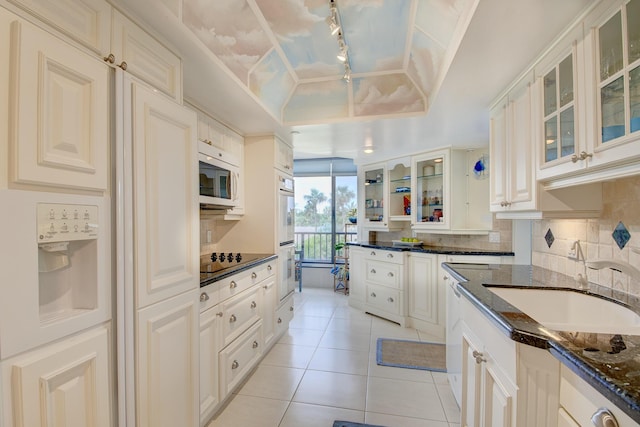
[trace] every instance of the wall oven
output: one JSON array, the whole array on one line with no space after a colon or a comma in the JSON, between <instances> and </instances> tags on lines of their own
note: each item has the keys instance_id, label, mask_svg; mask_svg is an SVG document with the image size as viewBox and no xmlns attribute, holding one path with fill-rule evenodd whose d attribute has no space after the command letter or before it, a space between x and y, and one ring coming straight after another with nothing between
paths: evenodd
<instances>
[{"instance_id":1,"label":"wall oven","mask_svg":"<svg viewBox=\"0 0 640 427\"><path fill-rule=\"evenodd\" d=\"M293 178L283 175L278 175L278 224L277 222L278 241L280 246L290 245L294 243L294 223L295 211L294 188L294 183Z\"/></svg>"},{"instance_id":2,"label":"wall oven","mask_svg":"<svg viewBox=\"0 0 640 427\"><path fill-rule=\"evenodd\" d=\"M199 160L199 186L200 204L207 206L233 207L236 206L238 197L238 190L239 168L223 161L208 154L200 152L198 156Z\"/></svg>"}]
</instances>

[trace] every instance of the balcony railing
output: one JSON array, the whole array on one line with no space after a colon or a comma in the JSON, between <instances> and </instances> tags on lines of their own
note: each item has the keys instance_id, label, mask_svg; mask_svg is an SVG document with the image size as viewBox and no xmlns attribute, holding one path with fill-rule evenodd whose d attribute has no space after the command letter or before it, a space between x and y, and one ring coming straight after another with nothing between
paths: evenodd
<instances>
[{"instance_id":1,"label":"balcony railing","mask_svg":"<svg viewBox=\"0 0 640 427\"><path fill-rule=\"evenodd\" d=\"M332 233L328 232L295 232L295 250L302 254L301 258L304 262L333 263L333 252ZM357 241L357 232L335 232L335 243L348 242L353 242Z\"/></svg>"}]
</instances>

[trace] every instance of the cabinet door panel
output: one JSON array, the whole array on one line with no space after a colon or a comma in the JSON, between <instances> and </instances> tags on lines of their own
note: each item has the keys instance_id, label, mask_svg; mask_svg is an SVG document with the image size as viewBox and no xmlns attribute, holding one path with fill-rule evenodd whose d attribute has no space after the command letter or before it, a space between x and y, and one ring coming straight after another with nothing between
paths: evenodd
<instances>
[{"instance_id":1,"label":"cabinet door panel","mask_svg":"<svg viewBox=\"0 0 640 427\"><path fill-rule=\"evenodd\" d=\"M75 48L25 22L14 21L11 25L11 40L13 55L11 86L14 100L11 139L13 158L11 162L11 177L15 182L96 190L105 190L107 186L109 121L109 84L110 68L99 60L84 54Z\"/></svg>"},{"instance_id":2,"label":"cabinet door panel","mask_svg":"<svg viewBox=\"0 0 640 427\"><path fill-rule=\"evenodd\" d=\"M43 425L54 426L83 427L87 426L106 427L111 426L111 416L109 383L110 379L109 349L109 333L107 328L101 327L95 330L48 347L38 354L30 354L14 363L9 362L12 366L13 383L12 388L14 407L14 423L16 427Z\"/></svg>"},{"instance_id":3,"label":"cabinet door panel","mask_svg":"<svg viewBox=\"0 0 640 427\"><path fill-rule=\"evenodd\" d=\"M108 3L101 0L60 0L56 1L40 0L12 0L43 20L50 23L80 43L102 56L109 52L110 40L111 8Z\"/></svg>"},{"instance_id":4,"label":"cabinet door panel","mask_svg":"<svg viewBox=\"0 0 640 427\"><path fill-rule=\"evenodd\" d=\"M199 244L197 182L196 153L196 117L194 113L164 97L138 85L133 86L133 116L134 198L135 250L138 268L136 274L137 304L140 308L197 287L199 282Z\"/></svg>"},{"instance_id":5,"label":"cabinet door panel","mask_svg":"<svg viewBox=\"0 0 640 427\"><path fill-rule=\"evenodd\" d=\"M511 117L510 122L512 126L509 133L511 137L510 151L511 179L510 177L511 186L509 197L511 203L518 203L520 209L532 209L536 207L533 198L533 152L531 144L531 111L530 104L531 100L530 91L530 87L527 86L516 94L513 100L510 104Z\"/></svg>"},{"instance_id":6,"label":"cabinet door panel","mask_svg":"<svg viewBox=\"0 0 640 427\"><path fill-rule=\"evenodd\" d=\"M144 80L154 87L172 97L178 102L182 102L182 68L180 59L165 47L135 24L118 12L114 11L113 20L112 49L118 64L126 61L126 71Z\"/></svg>"},{"instance_id":7,"label":"cabinet door panel","mask_svg":"<svg viewBox=\"0 0 640 427\"><path fill-rule=\"evenodd\" d=\"M269 348L271 346L276 335L276 303L278 302L277 291L277 287L274 279L273 278L262 283L263 292L262 299L262 309L263 331L265 344L265 348Z\"/></svg>"},{"instance_id":8,"label":"cabinet door panel","mask_svg":"<svg viewBox=\"0 0 640 427\"><path fill-rule=\"evenodd\" d=\"M198 425L199 403L199 380L198 376L199 356L198 348L199 330L198 295L197 291L192 291L151 306L139 311L137 329L138 354L136 358L137 408L138 427L160 427L193 426Z\"/></svg>"},{"instance_id":9,"label":"cabinet door panel","mask_svg":"<svg viewBox=\"0 0 640 427\"><path fill-rule=\"evenodd\" d=\"M220 316L218 316L218 307L214 307L200 314L200 368L199 372L200 386L200 419L201 425L209 419L220 401L219 390L218 355L220 348Z\"/></svg>"},{"instance_id":10,"label":"cabinet door panel","mask_svg":"<svg viewBox=\"0 0 640 427\"><path fill-rule=\"evenodd\" d=\"M490 174L490 202L492 211L505 210L500 204L507 200L507 159L506 155L507 151L507 131L506 126L507 122L506 105L503 103L497 107L492 112L490 122L490 146L491 166L492 170Z\"/></svg>"},{"instance_id":11,"label":"cabinet door panel","mask_svg":"<svg viewBox=\"0 0 640 427\"><path fill-rule=\"evenodd\" d=\"M417 318L436 325L441 324L444 320L442 310L444 310L442 294L439 289L436 276L437 268L437 255L424 257L422 256L411 256L410 268L409 305L409 316Z\"/></svg>"},{"instance_id":12,"label":"cabinet door panel","mask_svg":"<svg viewBox=\"0 0 640 427\"><path fill-rule=\"evenodd\" d=\"M484 426L499 427L512 427L512 411L513 399L511 394L506 387L501 381L500 376L495 370L490 367L485 367L484 384L484 409L483 418Z\"/></svg>"},{"instance_id":13,"label":"cabinet door panel","mask_svg":"<svg viewBox=\"0 0 640 427\"><path fill-rule=\"evenodd\" d=\"M471 427L480 426L481 377L482 373L480 364L476 363L475 357L473 354L476 349L465 334L463 335L462 342L463 351L462 352L462 391L461 422L463 427Z\"/></svg>"}]
</instances>

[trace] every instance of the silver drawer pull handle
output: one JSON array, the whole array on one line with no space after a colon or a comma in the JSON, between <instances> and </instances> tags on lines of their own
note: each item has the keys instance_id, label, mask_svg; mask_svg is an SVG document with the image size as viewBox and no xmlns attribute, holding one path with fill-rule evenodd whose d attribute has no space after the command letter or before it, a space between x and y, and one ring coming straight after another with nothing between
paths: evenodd
<instances>
[{"instance_id":1,"label":"silver drawer pull handle","mask_svg":"<svg viewBox=\"0 0 640 427\"><path fill-rule=\"evenodd\" d=\"M232 369L237 369L239 366L239 362L236 360L234 360L231 366Z\"/></svg>"},{"instance_id":2,"label":"silver drawer pull handle","mask_svg":"<svg viewBox=\"0 0 640 427\"><path fill-rule=\"evenodd\" d=\"M289 310L292 311L290 312L294 311L294 307L292 306L291 305Z\"/></svg>"},{"instance_id":3,"label":"silver drawer pull handle","mask_svg":"<svg viewBox=\"0 0 640 427\"><path fill-rule=\"evenodd\" d=\"M216 316L221 317L223 317L224 313L223 315L223 312L220 312L216 313Z\"/></svg>"},{"instance_id":4,"label":"silver drawer pull handle","mask_svg":"<svg viewBox=\"0 0 640 427\"><path fill-rule=\"evenodd\" d=\"M377 255L376 254L375 251L371 251L370 255L373 256Z\"/></svg>"},{"instance_id":5,"label":"silver drawer pull handle","mask_svg":"<svg viewBox=\"0 0 640 427\"><path fill-rule=\"evenodd\" d=\"M376 294L372 292L370 295L370 296L375 298L376 296Z\"/></svg>"},{"instance_id":6,"label":"silver drawer pull handle","mask_svg":"<svg viewBox=\"0 0 640 427\"><path fill-rule=\"evenodd\" d=\"M257 341L254 341L252 345L252 346L255 350L256 347L257 349L259 345Z\"/></svg>"},{"instance_id":7,"label":"silver drawer pull handle","mask_svg":"<svg viewBox=\"0 0 640 427\"><path fill-rule=\"evenodd\" d=\"M619 424L614 416L609 409L602 407L604 408L600 408L592 415L591 420L594 426L599 427L619 427Z\"/></svg>"},{"instance_id":8,"label":"silver drawer pull handle","mask_svg":"<svg viewBox=\"0 0 640 427\"><path fill-rule=\"evenodd\" d=\"M271 271L272 269L271 265L268 265L267 268L268 271Z\"/></svg>"},{"instance_id":9,"label":"silver drawer pull handle","mask_svg":"<svg viewBox=\"0 0 640 427\"><path fill-rule=\"evenodd\" d=\"M266 290L268 289L268 286L266 285L262 287Z\"/></svg>"},{"instance_id":10,"label":"silver drawer pull handle","mask_svg":"<svg viewBox=\"0 0 640 427\"><path fill-rule=\"evenodd\" d=\"M200 302L204 302L209 300L210 298L206 292L202 292L200 296Z\"/></svg>"},{"instance_id":11,"label":"silver drawer pull handle","mask_svg":"<svg viewBox=\"0 0 640 427\"><path fill-rule=\"evenodd\" d=\"M257 277L257 275L254 271L251 275L252 280L253 279L256 279Z\"/></svg>"},{"instance_id":12,"label":"silver drawer pull handle","mask_svg":"<svg viewBox=\"0 0 640 427\"><path fill-rule=\"evenodd\" d=\"M393 301L395 300L391 297L389 297L387 301L391 303L395 302Z\"/></svg>"},{"instance_id":13,"label":"silver drawer pull handle","mask_svg":"<svg viewBox=\"0 0 640 427\"><path fill-rule=\"evenodd\" d=\"M483 355L484 354L475 350L474 350L472 354L477 364L480 364L487 361L484 359Z\"/></svg>"},{"instance_id":14,"label":"silver drawer pull handle","mask_svg":"<svg viewBox=\"0 0 640 427\"><path fill-rule=\"evenodd\" d=\"M393 258L393 254L387 254L387 258Z\"/></svg>"},{"instance_id":15,"label":"silver drawer pull handle","mask_svg":"<svg viewBox=\"0 0 640 427\"><path fill-rule=\"evenodd\" d=\"M448 276L444 276L443 279L443 280L447 281L445 280L448 280Z\"/></svg>"},{"instance_id":16,"label":"silver drawer pull handle","mask_svg":"<svg viewBox=\"0 0 640 427\"><path fill-rule=\"evenodd\" d=\"M237 319L235 315L232 314L229 319L230 324L231 323L236 322Z\"/></svg>"},{"instance_id":17,"label":"silver drawer pull handle","mask_svg":"<svg viewBox=\"0 0 640 427\"><path fill-rule=\"evenodd\" d=\"M255 301L252 301L250 307L251 308L253 309L257 307L257 305Z\"/></svg>"},{"instance_id":18,"label":"silver drawer pull handle","mask_svg":"<svg viewBox=\"0 0 640 427\"><path fill-rule=\"evenodd\" d=\"M235 281L231 281L230 284L230 289L235 289L237 287L237 283Z\"/></svg>"},{"instance_id":19,"label":"silver drawer pull handle","mask_svg":"<svg viewBox=\"0 0 640 427\"><path fill-rule=\"evenodd\" d=\"M281 324L282 323L282 319L280 318L278 318L277 321L278 324Z\"/></svg>"},{"instance_id":20,"label":"silver drawer pull handle","mask_svg":"<svg viewBox=\"0 0 640 427\"><path fill-rule=\"evenodd\" d=\"M391 272L389 272L388 275L388 277L394 277L394 274Z\"/></svg>"},{"instance_id":21,"label":"silver drawer pull handle","mask_svg":"<svg viewBox=\"0 0 640 427\"><path fill-rule=\"evenodd\" d=\"M375 274L376 274L376 270L375 269L371 269L370 273Z\"/></svg>"}]
</instances>

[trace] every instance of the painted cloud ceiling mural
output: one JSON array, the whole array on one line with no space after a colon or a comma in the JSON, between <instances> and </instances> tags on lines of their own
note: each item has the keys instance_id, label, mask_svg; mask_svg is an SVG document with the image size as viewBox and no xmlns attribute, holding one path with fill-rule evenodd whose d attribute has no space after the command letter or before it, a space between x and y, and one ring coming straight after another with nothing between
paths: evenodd
<instances>
[{"instance_id":1,"label":"painted cloud ceiling mural","mask_svg":"<svg viewBox=\"0 0 640 427\"><path fill-rule=\"evenodd\" d=\"M334 0L343 38L348 47L349 79L345 79L345 65L336 58L340 48L336 36L331 34L327 21L331 13L330 0L183 0L183 22L190 30L261 103L268 112L284 125L323 123L350 120L424 114L443 79L479 0Z\"/></svg>"}]
</instances>

